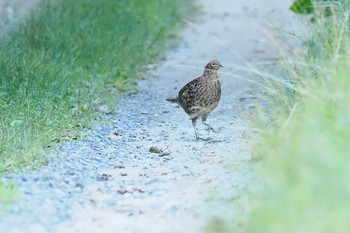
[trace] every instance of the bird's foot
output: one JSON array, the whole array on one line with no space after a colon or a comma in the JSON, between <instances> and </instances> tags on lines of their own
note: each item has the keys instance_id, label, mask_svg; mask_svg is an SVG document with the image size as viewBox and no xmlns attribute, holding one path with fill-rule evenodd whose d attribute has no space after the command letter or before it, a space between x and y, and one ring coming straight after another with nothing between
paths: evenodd
<instances>
[{"instance_id":1,"label":"bird's foot","mask_svg":"<svg viewBox=\"0 0 350 233\"><path fill-rule=\"evenodd\" d=\"M219 132L216 130L209 124L204 121L203 122L203 123L206 127L207 125L207 131L209 132L211 131L215 133Z\"/></svg>"},{"instance_id":2,"label":"bird's foot","mask_svg":"<svg viewBox=\"0 0 350 233\"><path fill-rule=\"evenodd\" d=\"M215 133L218 133L218 130L214 129L212 126L208 126L207 131L210 132L211 131Z\"/></svg>"}]
</instances>

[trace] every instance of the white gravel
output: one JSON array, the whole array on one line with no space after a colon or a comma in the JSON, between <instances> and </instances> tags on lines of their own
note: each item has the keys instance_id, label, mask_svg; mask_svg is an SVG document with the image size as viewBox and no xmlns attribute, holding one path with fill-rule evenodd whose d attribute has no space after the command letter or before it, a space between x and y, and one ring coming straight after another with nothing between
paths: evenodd
<instances>
[{"instance_id":1,"label":"white gravel","mask_svg":"<svg viewBox=\"0 0 350 233\"><path fill-rule=\"evenodd\" d=\"M270 31L267 24L289 31L292 14L287 11L291 1L268 0L262 1L201 0L202 9L196 18L187 24L181 33L182 41L177 47L169 50L155 69L148 72L146 80L141 81L140 92L123 98L109 123L97 125L87 138L77 142L68 142L54 152L48 166L27 174L19 172L7 175L6 179L13 180L20 184L22 194L17 203L13 204L8 212L0 213L0 232L24 232L28 233L51 232L141 232L163 233L168 232L204 232L210 219L231 219L234 223L245 212L249 203L246 197L252 190L250 183L255 179L250 159L249 142L252 133L247 124L250 114L255 113L254 105L260 86L253 85L254 77L237 70L237 66L245 66L249 64L261 67L261 63L275 61L279 56L279 48L275 47L266 36L262 29ZM204 65L211 59L217 59L226 66L220 70L219 74L222 84L222 101L209 117L208 122L220 132L211 134L198 122L199 133L203 136L210 136L213 140L207 142L196 141L190 120L184 112L165 101L167 97L174 96L183 85L202 73ZM152 145L166 152L163 157L148 151ZM232 233L238 225L233 224ZM244 79L235 76L240 74Z\"/></svg>"}]
</instances>

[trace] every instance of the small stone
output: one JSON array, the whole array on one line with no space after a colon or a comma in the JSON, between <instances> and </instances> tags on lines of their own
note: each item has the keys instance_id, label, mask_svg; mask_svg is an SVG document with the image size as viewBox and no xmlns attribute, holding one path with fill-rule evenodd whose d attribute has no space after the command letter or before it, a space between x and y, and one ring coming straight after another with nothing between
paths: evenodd
<instances>
[{"instance_id":1,"label":"small stone","mask_svg":"<svg viewBox=\"0 0 350 233\"><path fill-rule=\"evenodd\" d=\"M151 146L149 150L149 152L154 153L155 153L159 154L159 158L160 157L166 156L171 154L171 151L167 150L168 146L165 150L159 148L155 146Z\"/></svg>"},{"instance_id":2,"label":"small stone","mask_svg":"<svg viewBox=\"0 0 350 233\"><path fill-rule=\"evenodd\" d=\"M121 169L125 168L125 166L121 164L117 163L115 164L114 165L114 169Z\"/></svg>"},{"instance_id":3,"label":"small stone","mask_svg":"<svg viewBox=\"0 0 350 233\"><path fill-rule=\"evenodd\" d=\"M122 135L118 132L116 131L112 131L114 132L111 132L108 136L110 140L115 140L116 141L122 139Z\"/></svg>"},{"instance_id":4,"label":"small stone","mask_svg":"<svg viewBox=\"0 0 350 233\"><path fill-rule=\"evenodd\" d=\"M80 183L76 183L75 187L83 189L84 187L84 185Z\"/></svg>"},{"instance_id":5,"label":"small stone","mask_svg":"<svg viewBox=\"0 0 350 233\"><path fill-rule=\"evenodd\" d=\"M97 180L100 181L107 181L111 176L112 175L108 174L103 173L103 174L97 176Z\"/></svg>"},{"instance_id":6,"label":"small stone","mask_svg":"<svg viewBox=\"0 0 350 233\"><path fill-rule=\"evenodd\" d=\"M160 154L162 151L162 150L155 146L151 146L149 150L149 152L154 153Z\"/></svg>"}]
</instances>

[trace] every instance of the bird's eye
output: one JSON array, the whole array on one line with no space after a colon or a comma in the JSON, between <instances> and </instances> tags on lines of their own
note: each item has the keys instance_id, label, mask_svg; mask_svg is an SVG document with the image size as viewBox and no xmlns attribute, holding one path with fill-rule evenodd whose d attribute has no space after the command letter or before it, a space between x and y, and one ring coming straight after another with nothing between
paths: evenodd
<instances>
[{"instance_id":1,"label":"bird's eye","mask_svg":"<svg viewBox=\"0 0 350 233\"><path fill-rule=\"evenodd\" d=\"M211 67L212 65L213 67L218 65L215 63L211 63Z\"/></svg>"}]
</instances>

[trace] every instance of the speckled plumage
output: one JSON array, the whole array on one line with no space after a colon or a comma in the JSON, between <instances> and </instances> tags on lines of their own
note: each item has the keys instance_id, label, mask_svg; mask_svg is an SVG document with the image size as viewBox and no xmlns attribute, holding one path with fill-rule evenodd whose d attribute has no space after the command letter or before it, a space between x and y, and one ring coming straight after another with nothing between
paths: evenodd
<instances>
[{"instance_id":1,"label":"speckled plumage","mask_svg":"<svg viewBox=\"0 0 350 233\"><path fill-rule=\"evenodd\" d=\"M201 117L203 123L211 130L213 129L206 121L208 116L217 106L219 102L221 95L221 88L217 73L217 70L222 66L219 61L215 60L211 60L205 67L203 75L193 80L185 85L179 92L178 96L175 98L168 98L167 101L174 103L178 103L190 117L195 131L196 137L198 139L198 135L196 131L196 122L199 117Z\"/></svg>"}]
</instances>

